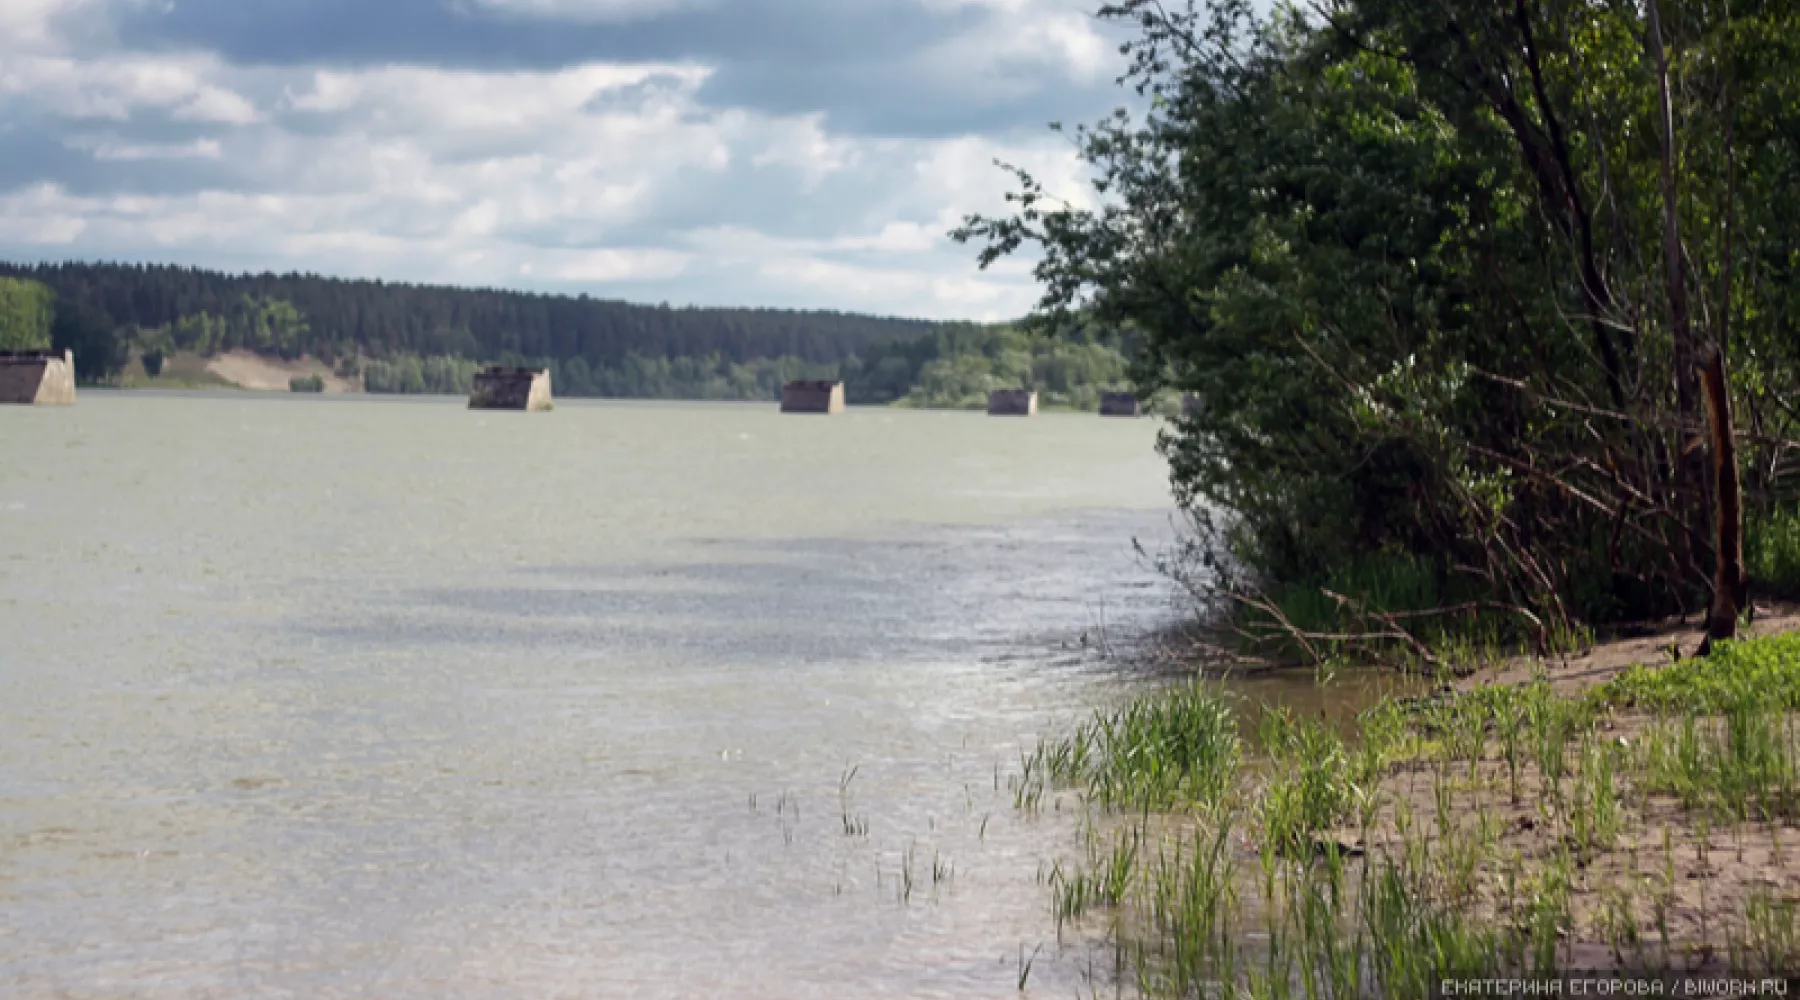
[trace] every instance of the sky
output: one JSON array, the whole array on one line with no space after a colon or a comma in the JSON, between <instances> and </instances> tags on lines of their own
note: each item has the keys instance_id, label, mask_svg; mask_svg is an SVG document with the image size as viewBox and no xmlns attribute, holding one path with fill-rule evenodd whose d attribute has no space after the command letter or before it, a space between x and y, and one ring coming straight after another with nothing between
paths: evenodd
<instances>
[{"instance_id":1,"label":"sky","mask_svg":"<svg viewBox=\"0 0 1800 1000\"><path fill-rule=\"evenodd\" d=\"M977 270L974 247L947 238L966 213L1005 213L1010 179L993 161L1015 162L1079 205L1093 197L1079 156L1047 123L1095 121L1123 101L1118 29L1093 18L1096 0L0 0L0 259L122 260L574 293L647 302L827 309L944 319L1002 320L1025 313L1037 296L1026 259Z\"/></svg>"}]
</instances>

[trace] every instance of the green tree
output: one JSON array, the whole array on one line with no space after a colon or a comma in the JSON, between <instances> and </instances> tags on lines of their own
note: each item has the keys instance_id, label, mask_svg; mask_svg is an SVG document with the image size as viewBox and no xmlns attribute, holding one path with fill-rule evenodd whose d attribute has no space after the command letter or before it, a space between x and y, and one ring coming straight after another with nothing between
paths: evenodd
<instances>
[{"instance_id":1,"label":"green tree","mask_svg":"<svg viewBox=\"0 0 1800 1000\"><path fill-rule=\"evenodd\" d=\"M73 351L76 377L83 382L92 383L106 381L123 369L128 357L128 342L119 336L111 316L85 303L58 300L52 327L52 349Z\"/></svg>"},{"instance_id":2,"label":"green tree","mask_svg":"<svg viewBox=\"0 0 1800 1000\"><path fill-rule=\"evenodd\" d=\"M1741 466L1751 504L1781 503L1781 441L1800 437L1793 399L1800 384L1790 274L1800 260L1800 223L1791 193L1800 157L1800 10L1782 3L1518 4L1344 0L1303 16L1284 6L1262 20L1244 0L1224 0L1208 12L1143 0L1105 6L1101 16L1137 26L1127 81L1149 100L1145 116L1121 112L1074 135L1094 171L1100 205L1084 210L1019 170L1012 216L970 218L954 235L980 243L983 267L1030 244L1043 252L1035 268L1045 291L1030 326L1051 332L1080 321L1132 332L1139 394L1169 386L1208 399L1164 439L1177 494L1234 565L1265 584L1319 582L1337 568L1373 558L1415 559L1430 567L1440 596L1461 587L1546 619L1648 616L1697 606L1713 588L1711 518L1696 365L1710 341L1732 359L1732 404L1755 429Z\"/></svg>"},{"instance_id":3,"label":"green tree","mask_svg":"<svg viewBox=\"0 0 1800 1000\"><path fill-rule=\"evenodd\" d=\"M52 342L51 330L55 314L55 295L47 286L35 281L0 276L0 351L39 350L49 348Z\"/></svg>"},{"instance_id":4,"label":"green tree","mask_svg":"<svg viewBox=\"0 0 1800 1000\"><path fill-rule=\"evenodd\" d=\"M167 326L148 329L139 329L131 339L135 341L139 350L141 362L147 375L154 377L160 374L168 355L174 353L175 348L173 335Z\"/></svg>"}]
</instances>

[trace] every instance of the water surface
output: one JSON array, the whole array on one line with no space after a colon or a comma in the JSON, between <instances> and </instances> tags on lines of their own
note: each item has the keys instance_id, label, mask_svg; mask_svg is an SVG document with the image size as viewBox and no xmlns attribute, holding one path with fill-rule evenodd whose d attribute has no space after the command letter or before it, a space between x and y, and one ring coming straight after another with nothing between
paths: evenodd
<instances>
[{"instance_id":1,"label":"water surface","mask_svg":"<svg viewBox=\"0 0 1800 1000\"><path fill-rule=\"evenodd\" d=\"M1154 549L1172 532L1165 469L1153 450L1156 422L1053 414L1013 421L966 413L855 410L841 417L780 416L772 405L560 402L552 414L471 413L458 400L84 392L76 408L0 410L0 985L6 995L90 997L1016 997L1019 955L1037 949L1032 995L1066 996L1082 982L1084 957L1058 948L1038 868L1073 845L1068 814L1017 815L1005 785L1021 748L1132 682L1092 650L1169 615L1169 592L1130 549L1134 535Z\"/></svg>"}]
</instances>

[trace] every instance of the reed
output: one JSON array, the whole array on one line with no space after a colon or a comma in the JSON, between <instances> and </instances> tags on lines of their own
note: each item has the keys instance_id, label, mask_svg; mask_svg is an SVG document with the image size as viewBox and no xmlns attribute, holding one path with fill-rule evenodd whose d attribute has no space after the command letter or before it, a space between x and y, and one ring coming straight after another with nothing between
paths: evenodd
<instances>
[{"instance_id":1,"label":"reed","mask_svg":"<svg viewBox=\"0 0 1800 1000\"><path fill-rule=\"evenodd\" d=\"M1800 902L1765 890L1731 898L1707 886L1704 874L1720 850L1746 851L1746 838L1762 824L1778 858L1783 830L1796 816L1796 733L1791 713L1800 705L1800 642L1759 640L1720 646L1718 675L1683 664L1656 673L1632 671L1583 695L1559 695L1545 680L1413 702L1385 702L1361 715L1349 737L1287 711L1257 707L1253 740L1244 742L1236 705L1200 682L1190 682L1095 716L1067 740L1043 743L1021 763L1024 804L1073 786L1094 815L1111 816L1105 837L1089 822L1082 862L1048 866L1058 930L1104 911L1120 957L1146 995L1327 998L1426 996L1442 978L1550 973L1566 963L1576 939L1604 945L1618 964L1675 966L1687 947L1725 948L1748 968L1794 968L1800 960ZM1639 869L1638 850L1653 851L1645 805L1657 798L1678 808L1663 828L1661 864ZM1677 889L1693 885L1677 867L1676 830L1702 872L1698 913ZM1505 786L1483 767L1491 746L1505 765ZM1621 713L1632 713L1630 741L1616 735ZM1515 805L1533 793L1540 801L1534 817ZM1699 941L1677 936L1698 919Z\"/></svg>"},{"instance_id":2,"label":"reed","mask_svg":"<svg viewBox=\"0 0 1800 1000\"><path fill-rule=\"evenodd\" d=\"M861 765L848 766L840 776L839 789L840 819L843 835L867 838L869 831L869 821L866 815L852 813L851 808L850 787Z\"/></svg>"},{"instance_id":3,"label":"reed","mask_svg":"<svg viewBox=\"0 0 1800 1000\"><path fill-rule=\"evenodd\" d=\"M1108 807L1167 809L1184 802L1216 804L1230 787L1244 756L1236 719L1225 697L1216 687L1197 680L1152 697L1136 699L1112 713L1099 712L1065 739L1040 742L1035 752L1021 757L1021 773L1015 781L1015 804L1022 808L1037 808L1051 783L1081 787L1092 802Z\"/></svg>"}]
</instances>

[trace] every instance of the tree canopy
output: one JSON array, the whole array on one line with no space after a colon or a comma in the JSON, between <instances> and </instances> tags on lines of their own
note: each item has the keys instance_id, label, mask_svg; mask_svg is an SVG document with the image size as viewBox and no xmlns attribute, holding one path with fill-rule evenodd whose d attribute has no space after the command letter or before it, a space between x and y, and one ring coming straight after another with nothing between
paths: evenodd
<instances>
[{"instance_id":1,"label":"tree canopy","mask_svg":"<svg viewBox=\"0 0 1800 1000\"><path fill-rule=\"evenodd\" d=\"M0 351L42 350L51 347L51 329L54 319L55 294L47 287L37 282L12 278L0 277Z\"/></svg>"},{"instance_id":2,"label":"tree canopy","mask_svg":"<svg viewBox=\"0 0 1800 1000\"><path fill-rule=\"evenodd\" d=\"M126 362L128 345L118 334L114 320L102 311L84 302L60 300L56 302L52 331L53 350L74 352L75 376L83 382L98 382L117 374Z\"/></svg>"},{"instance_id":3,"label":"tree canopy","mask_svg":"<svg viewBox=\"0 0 1800 1000\"><path fill-rule=\"evenodd\" d=\"M1223 0L1207 11L1146 0L1122 0L1100 14L1139 27L1123 82L1150 100L1147 115L1118 114L1075 131L1101 201L1084 210L1017 169L1013 215L969 218L955 236L980 244L982 266L1028 245L1041 250L1038 325L1054 326L1074 313L1141 332L1140 391L1171 385L1207 399L1164 441L1177 491L1247 579L1318 582L1335 567L1386 556L1428 563L1443 597L1459 589L1495 598L1533 622L1646 616L1702 606L1715 589L1714 474L1708 465L1701 373L1708 358L1726 358L1744 498L1754 513L1794 502L1800 393L1800 282L1800 7L1779 0L1513 3L1341 0L1259 16L1245 0Z\"/></svg>"},{"instance_id":4,"label":"tree canopy","mask_svg":"<svg viewBox=\"0 0 1800 1000\"><path fill-rule=\"evenodd\" d=\"M167 337L175 349L207 354L239 348L291 358L307 353L331 363L341 357L441 356L491 360L506 355L584 360L590 365L619 366L631 355L668 358L717 355L739 364L758 358L791 357L810 364L839 364L875 341L921 337L936 327L931 321L887 318L823 311L659 307L574 296L335 279L303 274L231 274L174 266L101 263L21 264L0 262L0 275L31 279L53 290L58 298L86 303L111 315L118 324Z\"/></svg>"}]
</instances>

